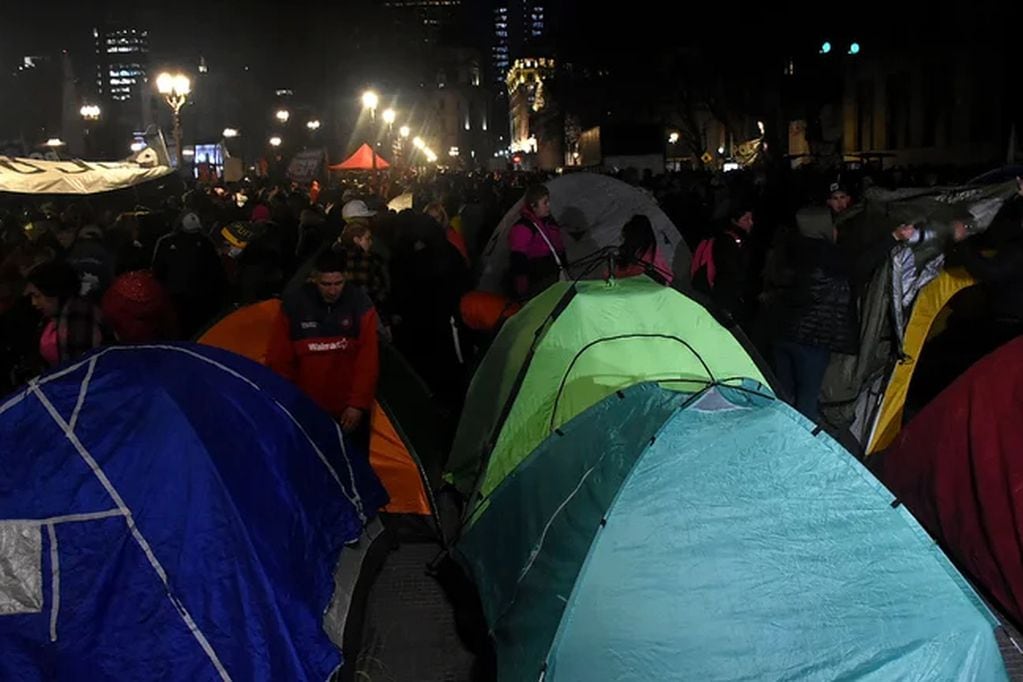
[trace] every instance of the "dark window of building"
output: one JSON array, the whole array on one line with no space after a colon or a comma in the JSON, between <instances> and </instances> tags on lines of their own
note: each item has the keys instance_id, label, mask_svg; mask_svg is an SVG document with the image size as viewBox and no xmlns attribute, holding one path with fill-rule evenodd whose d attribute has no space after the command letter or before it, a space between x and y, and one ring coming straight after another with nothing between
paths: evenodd
<instances>
[{"instance_id":1,"label":"dark window of building","mask_svg":"<svg viewBox=\"0 0 1023 682\"><path fill-rule=\"evenodd\" d=\"M869 80L859 81L857 88L857 126L855 146L860 151L874 150L874 82Z\"/></svg>"},{"instance_id":2,"label":"dark window of building","mask_svg":"<svg viewBox=\"0 0 1023 682\"><path fill-rule=\"evenodd\" d=\"M912 144L910 137L910 82L907 74L902 73L888 75L886 86L886 147L894 150L908 147Z\"/></svg>"}]
</instances>

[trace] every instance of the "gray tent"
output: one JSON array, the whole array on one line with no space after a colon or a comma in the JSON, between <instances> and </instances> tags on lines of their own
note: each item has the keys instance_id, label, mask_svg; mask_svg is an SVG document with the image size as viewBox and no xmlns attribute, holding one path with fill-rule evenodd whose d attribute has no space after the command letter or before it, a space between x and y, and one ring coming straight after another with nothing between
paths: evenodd
<instances>
[{"instance_id":1,"label":"gray tent","mask_svg":"<svg viewBox=\"0 0 1023 682\"><path fill-rule=\"evenodd\" d=\"M642 190L610 177L591 173L574 173L559 177L546 184L550 191L553 216L562 229L569 262L576 263L601 249L619 244L622 226L633 216L641 213L650 219L656 235L659 253L675 272L675 288L685 287L689 279L690 252L678 230L651 195ZM521 198L505 215L491 237L482 254L482 270L479 288L484 291L501 292L509 264L508 233L519 217L522 207ZM595 268L588 278L603 276L603 268ZM573 271L572 275L579 276L584 273Z\"/></svg>"}]
</instances>

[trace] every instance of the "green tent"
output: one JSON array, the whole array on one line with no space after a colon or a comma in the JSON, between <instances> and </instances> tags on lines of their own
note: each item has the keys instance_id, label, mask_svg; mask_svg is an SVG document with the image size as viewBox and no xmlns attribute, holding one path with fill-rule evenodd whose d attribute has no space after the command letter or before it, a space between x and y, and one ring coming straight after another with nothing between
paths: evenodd
<instances>
[{"instance_id":1,"label":"green tent","mask_svg":"<svg viewBox=\"0 0 1023 682\"><path fill-rule=\"evenodd\" d=\"M675 391L694 393L710 384L739 385L751 380L766 386L765 374L737 337L695 300L642 276L628 279L556 284L530 302L505 324L474 376L449 460L451 479L464 495L475 490L484 498L558 427L610 395L638 383L655 382Z\"/></svg>"}]
</instances>

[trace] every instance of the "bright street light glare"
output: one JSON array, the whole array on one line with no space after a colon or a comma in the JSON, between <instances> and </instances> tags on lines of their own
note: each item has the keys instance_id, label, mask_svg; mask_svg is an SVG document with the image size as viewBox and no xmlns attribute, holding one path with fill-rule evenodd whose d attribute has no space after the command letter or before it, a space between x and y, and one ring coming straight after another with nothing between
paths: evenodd
<instances>
[{"instance_id":1,"label":"bright street light glare","mask_svg":"<svg viewBox=\"0 0 1023 682\"><path fill-rule=\"evenodd\" d=\"M269 144L274 147L279 147L282 143L282 138L278 136L274 136L269 139Z\"/></svg>"},{"instance_id":2,"label":"bright street light glare","mask_svg":"<svg viewBox=\"0 0 1023 682\"><path fill-rule=\"evenodd\" d=\"M379 102L379 97L374 91L367 91L363 93L361 100L363 107L375 110Z\"/></svg>"},{"instance_id":3,"label":"bright street light glare","mask_svg":"<svg viewBox=\"0 0 1023 682\"><path fill-rule=\"evenodd\" d=\"M290 118L290 112L284 109L282 109L277 111L275 115L278 121L282 123L286 123Z\"/></svg>"},{"instance_id":4,"label":"bright street light glare","mask_svg":"<svg viewBox=\"0 0 1023 682\"><path fill-rule=\"evenodd\" d=\"M393 124L396 118L396 113L393 109L389 108L382 112L382 117L385 123L389 124Z\"/></svg>"},{"instance_id":5,"label":"bright street light glare","mask_svg":"<svg viewBox=\"0 0 1023 682\"><path fill-rule=\"evenodd\" d=\"M405 125L400 127L399 132L400 136L404 138L408 138L410 134L410 130L409 126Z\"/></svg>"},{"instance_id":6,"label":"bright street light glare","mask_svg":"<svg viewBox=\"0 0 1023 682\"><path fill-rule=\"evenodd\" d=\"M222 133L224 138L233 138L238 137L239 134L237 130L233 128L225 128Z\"/></svg>"}]
</instances>

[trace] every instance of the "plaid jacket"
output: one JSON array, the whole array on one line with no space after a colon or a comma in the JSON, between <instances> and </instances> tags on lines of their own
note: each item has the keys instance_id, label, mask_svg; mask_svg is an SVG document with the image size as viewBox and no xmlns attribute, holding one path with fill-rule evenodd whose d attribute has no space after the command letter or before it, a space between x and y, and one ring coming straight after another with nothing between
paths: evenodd
<instances>
[{"instance_id":1,"label":"plaid jacket","mask_svg":"<svg viewBox=\"0 0 1023 682\"><path fill-rule=\"evenodd\" d=\"M79 357L104 343L108 338L99 309L88 299L77 297L69 300L61 310L57 323L59 358L62 363Z\"/></svg>"},{"instance_id":2,"label":"plaid jacket","mask_svg":"<svg viewBox=\"0 0 1023 682\"><path fill-rule=\"evenodd\" d=\"M372 253L366 253L363 248L355 247L340 247L346 255L349 269L348 281L363 288L379 312L382 308L386 308L389 292L389 283L387 278L383 260L379 255Z\"/></svg>"}]
</instances>

